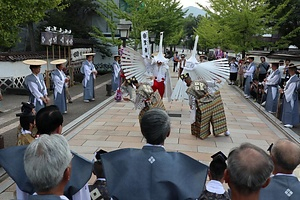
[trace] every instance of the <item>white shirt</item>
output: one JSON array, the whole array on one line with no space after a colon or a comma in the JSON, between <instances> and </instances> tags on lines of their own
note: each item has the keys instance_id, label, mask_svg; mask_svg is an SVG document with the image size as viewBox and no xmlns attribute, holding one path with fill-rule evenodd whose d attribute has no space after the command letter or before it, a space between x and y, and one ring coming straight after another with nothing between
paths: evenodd
<instances>
[{"instance_id":1,"label":"white shirt","mask_svg":"<svg viewBox=\"0 0 300 200\"><path fill-rule=\"evenodd\" d=\"M295 103L290 101L292 101L294 92L296 87L297 87L297 82L291 83L289 85L288 84L293 76L297 76L296 75L295 73L294 75L290 77L291 78L287 81L286 85L288 85L288 87L287 89L285 86L284 90L284 94L286 95L284 95L287 102L290 102L293 104L291 105L293 109L294 104Z\"/></svg>"},{"instance_id":2,"label":"white shirt","mask_svg":"<svg viewBox=\"0 0 300 200\"><path fill-rule=\"evenodd\" d=\"M220 194L224 194L225 193L225 189L223 187L222 183L219 181L214 180L210 180L206 185L206 190L212 193Z\"/></svg>"},{"instance_id":3,"label":"white shirt","mask_svg":"<svg viewBox=\"0 0 300 200\"><path fill-rule=\"evenodd\" d=\"M272 174L271 177L278 176L283 176L281 175L288 176L297 177L293 174L286 174L282 173L278 173L276 174Z\"/></svg>"},{"instance_id":4,"label":"white shirt","mask_svg":"<svg viewBox=\"0 0 300 200\"><path fill-rule=\"evenodd\" d=\"M28 81L28 87L30 91L35 98L34 106L35 104L36 106L36 100L38 100L42 105L43 101L39 98L49 95L47 94L47 90L44 82L40 82L40 80L37 75L33 74L37 80L36 83L30 81L29 83ZM39 84L41 88L45 88L44 89L42 92L42 93L39 91L37 83L38 84Z\"/></svg>"},{"instance_id":5,"label":"white shirt","mask_svg":"<svg viewBox=\"0 0 300 200\"><path fill-rule=\"evenodd\" d=\"M116 79L119 75L119 71L120 73L121 69L120 65L116 62L113 64L114 74L114 75Z\"/></svg>"},{"instance_id":6,"label":"white shirt","mask_svg":"<svg viewBox=\"0 0 300 200\"><path fill-rule=\"evenodd\" d=\"M59 72L60 77L59 77L55 75L52 76L54 84L55 84L55 88L54 90L56 96L57 93L62 94L64 84L65 84L66 77L64 73L60 70L56 70Z\"/></svg>"},{"instance_id":7,"label":"white shirt","mask_svg":"<svg viewBox=\"0 0 300 200\"><path fill-rule=\"evenodd\" d=\"M254 64L253 66L251 62L247 67L247 68L244 74L244 77L249 76L251 76L252 78L255 69Z\"/></svg>"},{"instance_id":8,"label":"white shirt","mask_svg":"<svg viewBox=\"0 0 300 200\"><path fill-rule=\"evenodd\" d=\"M282 65L281 66L280 65L278 69L280 72L281 78L284 79L285 77L284 70L285 72L285 67L286 66Z\"/></svg>"},{"instance_id":9,"label":"white shirt","mask_svg":"<svg viewBox=\"0 0 300 200\"><path fill-rule=\"evenodd\" d=\"M23 135L27 134L31 134L31 131L25 130L22 128L21 130L21 134L25 134Z\"/></svg>"},{"instance_id":10,"label":"white shirt","mask_svg":"<svg viewBox=\"0 0 300 200\"><path fill-rule=\"evenodd\" d=\"M83 84L85 88L87 83L90 79L90 74L96 71L94 66L91 61L90 63L89 61L89 65L91 65L91 67L87 65L84 65L84 75L85 75L83 83ZM94 74L93 73L93 78L96 79L96 75Z\"/></svg>"},{"instance_id":11,"label":"white shirt","mask_svg":"<svg viewBox=\"0 0 300 200\"><path fill-rule=\"evenodd\" d=\"M66 196L62 195L59 196L61 200L69 200ZM36 193L32 194L35 195L39 195ZM18 198L18 200L19 200L19 199Z\"/></svg>"},{"instance_id":12,"label":"white shirt","mask_svg":"<svg viewBox=\"0 0 300 200\"><path fill-rule=\"evenodd\" d=\"M273 74L279 70L277 69L271 73L267 78L266 86L267 85L277 85L279 81L280 77L279 75L275 75Z\"/></svg>"},{"instance_id":13,"label":"white shirt","mask_svg":"<svg viewBox=\"0 0 300 200\"><path fill-rule=\"evenodd\" d=\"M167 70L169 67L165 64L160 65L162 66L158 66L157 63L154 67L153 72L153 76L157 77L156 78L156 81L159 82L164 81L162 80L167 78L166 77Z\"/></svg>"},{"instance_id":14,"label":"white shirt","mask_svg":"<svg viewBox=\"0 0 300 200\"><path fill-rule=\"evenodd\" d=\"M147 143L143 146L148 146L161 147L165 149L166 148L162 145L155 145Z\"/></svg>"},{"instance_id":15,"label":"white shirt","mask_svg":"<svg viewBox=\"0 0 300 200\"><path fill-rule=\"evenodd\" d=\"M238 63L236 62L231 63L229 64L230 68L230 73L237 73L238 71Z\"/></svg>"}]
</instances>

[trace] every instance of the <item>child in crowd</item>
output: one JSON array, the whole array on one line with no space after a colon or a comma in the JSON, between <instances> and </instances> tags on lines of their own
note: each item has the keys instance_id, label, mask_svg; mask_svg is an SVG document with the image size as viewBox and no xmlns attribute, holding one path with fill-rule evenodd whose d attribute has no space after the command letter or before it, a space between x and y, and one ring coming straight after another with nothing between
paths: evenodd
<instances>
[{"instance_id":1,"label":"child in crowd","mask_svg":"<svg viewBox=\"0 0 300 200\"><path fill-rule=\"evenodd\" d=\"M20 117L20 124L18 128L17 135L17 145L19 146L23 145L27 145L31 143L35 138L36 134L35 134L37 131L35 127L35 112L34 110L35 106L31 103L27 102L29 103L22 102L21 113L16 114L17 117Z\"/></svg>"},{"instance_id":2,"label":"child in crowd","mask_svg":"<svg viewBox=\"0 0 300 200\"><path fill-rule=\"evenodd\" d=\"M211 156L213 160L211 162L209 166L209 170L208 173L210 181L206 184L206 188L203 192L199 198L199 200L230 200L230 197L228 193L224 188L222 184L224 183L224 172L226 168L227 170L227 166L226 162L227 158L220 150L219 152Z\"/></svg>"},{"instance_id":3,"label":"child in crowd","mask_svg":"<svg viewBox=\"0 0 300 200\"><path fill-rule=\"evenodd\" d=\"M254 78L252 84L251 82L250 90L250 94L256 102L257 99L258 97L258 89L259 83L257 78Z\"/></svg>"},{"instance_id":4,"label":"child in crowd","mask_svg":"<svg viewBox=\"0 0 300 200\"><path fill-rule=\"evenodd\" d=\"M95 157L96 159L94 163L93 169L93 173L97 178L93 185L89 185L89 189L91 198L91 200L109 200L111 199L108 192L106 184L106 178L105 178L102 164L101 159L101 154L107 153L107 152L101 149L102 150L97 151Z\"/></svg>"}]
</instances>

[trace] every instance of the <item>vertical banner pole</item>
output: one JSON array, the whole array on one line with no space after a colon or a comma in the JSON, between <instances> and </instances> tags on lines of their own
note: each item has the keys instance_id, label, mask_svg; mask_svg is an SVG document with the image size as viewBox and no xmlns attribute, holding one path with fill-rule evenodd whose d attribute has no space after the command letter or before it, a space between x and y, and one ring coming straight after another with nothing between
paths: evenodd
<instances>
[{"instance_id":1,"label":"vertical banner pole","mask_svg":"<svg viewBox=\"0 0 300 200\"><path fill-rule=\"evenodd\" d=\"M73 86L74 82L74 70L72 65L71 67L71 50L69 45L68 47L68 59L69 67L70 81L70 86Z\"/></svg>"},{"instance_id":2,"label":"vertical banner pole","mask_svg":"<svg viewBox=\"0 0 300 200\"><path fill-rule=\"evenodd\" d=\"M66 59L66 47L64 45L64 59ZM70 64L70 63L69 62L69 64Z\"/></svg>"},{"instance_id":3,"label":"vertical banner pole","mask_svg":"<svg viewBox=\"0 0 300 200\"><path fill-rule=\"evenodd\" d=\"M59 52L59 60L61 57L61 52L60 45L58 46Z\"/></svg>"},{"instance_id":4,"label":"vertical banner pole","mask_svg":"<svg viewBox=\"0 0 300 200\"><path fill-rule=\"evenodd\" d=\"M52 58L54 61L54 45L52 45Z\"/></svg>"}]
</instances>

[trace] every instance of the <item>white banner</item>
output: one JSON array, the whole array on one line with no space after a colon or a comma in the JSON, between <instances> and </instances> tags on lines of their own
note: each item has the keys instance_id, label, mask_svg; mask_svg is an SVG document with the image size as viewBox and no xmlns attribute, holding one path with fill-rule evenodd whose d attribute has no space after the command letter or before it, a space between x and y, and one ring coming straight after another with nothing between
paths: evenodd
<instances>
[{"instance_id":1,"label":"white banner","mask_svg":"<svg viewBox=\"0 0 300 200\"><path fill-rule=\"evenodd\" d=\"M76 49L71 49L71 61L75 61L79 60L86 59L86 55L85 57L83 54L92 52L92 48L74 48Z\"/></svg>"},{"instance_id":2,"label":"white banner","mask_svg":"<svg viewBox=\"0 0 300 200\"><path fill-rule=\"evenodd\" d=\"M142 55L148 58L150 58L150 49L149 40L148 31L142 31L141 34L142 51Z\"/></svg>"}]
</instances>

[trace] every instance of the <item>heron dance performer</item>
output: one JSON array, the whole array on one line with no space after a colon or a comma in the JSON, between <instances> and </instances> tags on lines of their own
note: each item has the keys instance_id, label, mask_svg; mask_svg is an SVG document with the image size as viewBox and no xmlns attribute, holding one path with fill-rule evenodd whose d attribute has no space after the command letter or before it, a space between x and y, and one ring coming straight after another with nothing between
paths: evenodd
<instances>
[{"instance_id":1,"label":"heron dance performer","mask_svg":"<svg viewBox=\"0 0 300 200\"><path fill-rule=\"evenodd\" d=\"M202 62L200 63L198 62L196 57L197 51L197 45L199 36L197 35L195 38L194 48L193 49L192 54L190 58L186 60L186 65L183 69L181 75L184 74L188 73L190 78L194 81L199 80L212 80L220 79L224 81L225 83L225 79L229 78L229 69L227 59L223 59L206 62ZM172 101L173 100L182 100L187 99L189 98L186 92L187 88L186 84L185 83L182 79L178 79L178 80L171 96Z\"/></svg>"},{"instance_id":2,"label":"heron dance performer","mask_svg":"<svg viewBox=\"0 0 300 200\"><path fill-rule=\"evenodd\" d=\"M213 89L216 87L216 83L220 83L220 80L212 81L208 81L200 80L194 81L190 78L189 74L184 74L180 76L186 83L188 87L187 91L186 91L189 96L189 103L191 111L191 130L192 134L201 139L205 139L207 137L211 134L210 127L211 124L214 136L217 136L223 133L227 136L231 135L230 134L227 128L226 122L226 118L222 100L221 98L220 91Z\"/></svg>"},{"instance_id":3,"label":"heron dance performer","mask_svg":"<svg viewBox=\"0 0 300 200\"><path fill-rule=\"evenodd\" d=\"M144 56L144 57L137 52L130 48L126 47L123 51L121 62L122 68L126 77L128 78L135 77L139 83L149 83L154 91L158 91L161 97L167 97L170 102L171 98L172 88L171 84L169 71L168 60L164 56L162 52L162 46L163 34L161 31L160 36L160 41L159 50L158 54L154 56L152 60Z\"/></svg>"},{"instance_id":4,"label":"heron dance performer","mask_svg":"<svg viewBox=\"0 0 300 200\"><path fill-rule=\"evenodd\" d=\"M153 108L159 108L163 110L165 110L165 108L162 100L158 91L153 91L153 90L150 84L146 83L139 83L135 77L132 77L132 78L128 80L130 85L133 87L133 85L136 89L136 96L135 101L130 100L134 103L135 107L135 109L139 109L140 110L139 115L139 120L141 120L145 112ZM123 99L125 100L129 100L129 99L124 97Z\"/></svg>"}]
</instances>

